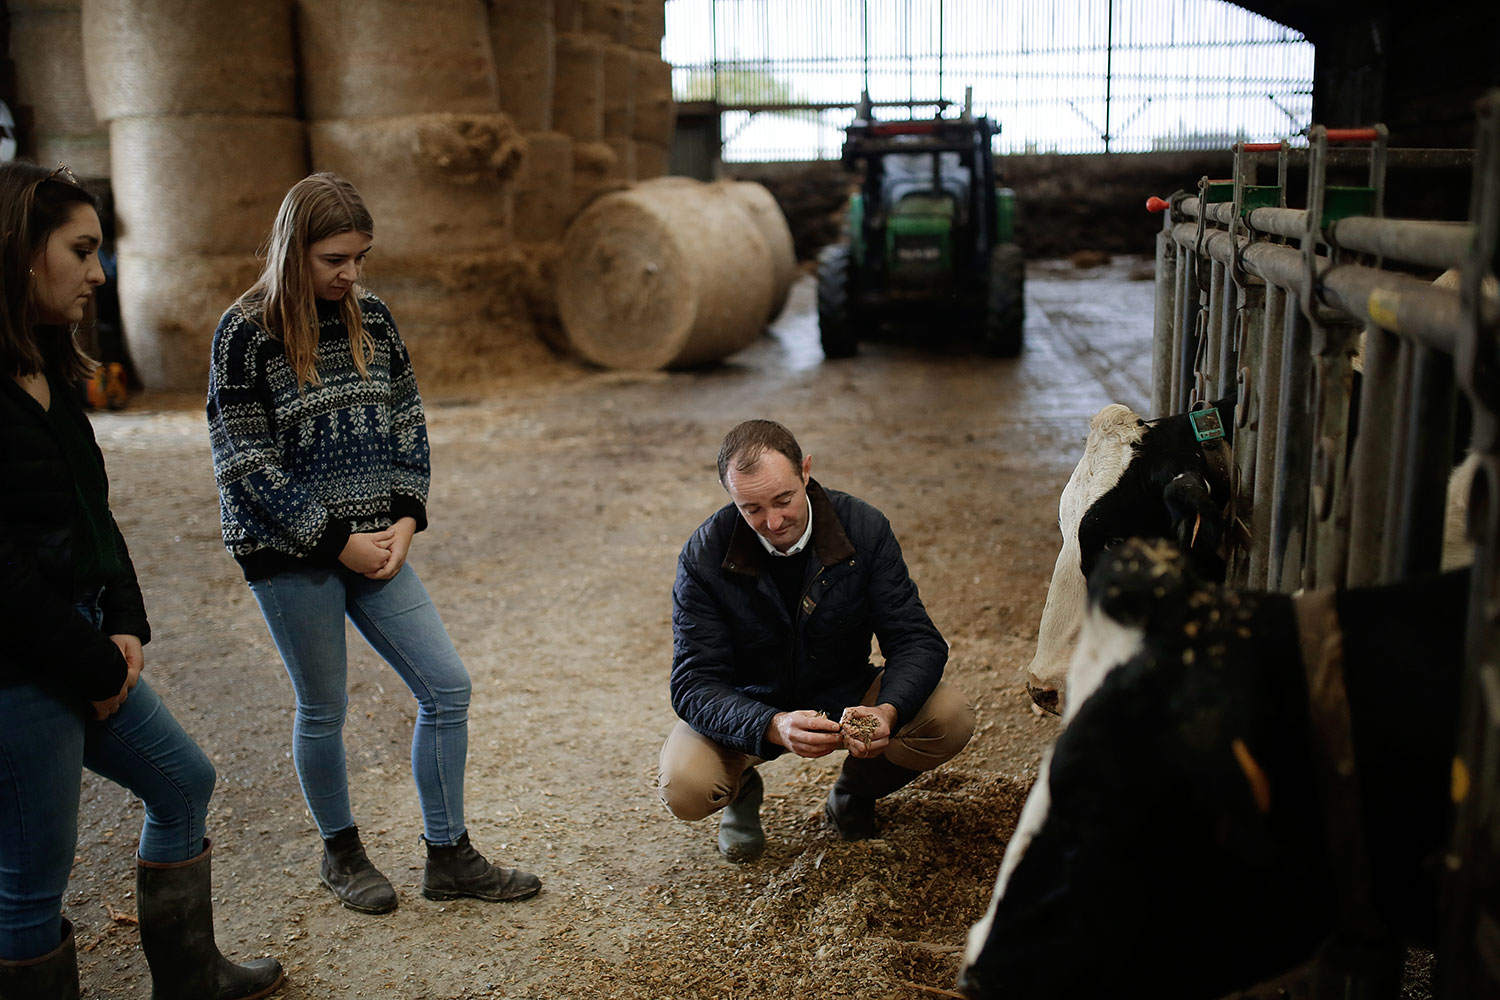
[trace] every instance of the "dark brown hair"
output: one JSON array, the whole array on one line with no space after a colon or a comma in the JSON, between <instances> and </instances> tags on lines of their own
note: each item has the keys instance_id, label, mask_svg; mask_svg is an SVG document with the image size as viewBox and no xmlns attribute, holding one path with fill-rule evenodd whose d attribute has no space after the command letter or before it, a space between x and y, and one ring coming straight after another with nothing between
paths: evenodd
<instances>
[{"instance_id":1,"label":"dark brown hair","mask_svg":"<svg viewBox=\"0 0 1500 1000\"><path fill-rule=\"evenodd\" d=\"M96 365L75 343L70 326L40 323L32 287L31 265L53 232L68 222L79 205L97 209L95 199L60 168L51 170L25 161L0 164L0 284L0 366L6 375L31 375L50 370L72 381L89 377Z\"/></svg>"},{"instance_id":2,"label":"dark brown hair","mask_svg":"<svg viewBox=\"0 0 1500 1000\"><path fill-rule=\"evenodd\" d=\"M795 438L787 428L776 422L764 419L751 419L743 422L731 429L724 439L718 454L717 465L720 484L727 486L727 473L732 463L737 472L747 472L755 467L765 452L772 451L785 455L800 476L803 454Z\"/></svg>"},{"instance_id":3,"label":"dark brown hair","mask_svg":"<svg viewBox=\"0 0 1500 1000\"><path fill-rule=\"evenodd\" d=\"M334 174L320 171L305 178L292 187L283 200L265 247L265 265L256 283L236 302L242 312L281 341L300 385L319 383L316 362L319 326L307 252L312 244L350 231L373 237L373 220L353 184ZM339 302L341 317L348 332L352 359L361 376L368 377L367 364L374 356L373 343L364 328L359 303L361 288L357 285Z\"/></svg>"}]
</instances>

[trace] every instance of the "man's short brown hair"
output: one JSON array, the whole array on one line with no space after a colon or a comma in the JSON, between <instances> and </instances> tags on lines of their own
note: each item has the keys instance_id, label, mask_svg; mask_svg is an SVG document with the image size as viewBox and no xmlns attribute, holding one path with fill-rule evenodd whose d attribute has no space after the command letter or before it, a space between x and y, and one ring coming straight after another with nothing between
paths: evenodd
<instances>
[{"instance_id":1,"label":"man's short brown hair","mask_svg":"<svg viewBox=\"0 0 1500 1000\"><path fill-rule=\"evenodd\" d=\"M743 422L731 429L725 437L718 454L717 463L719 480L727 489L727 473L732 462L735 471L743 473L755 468L764 452L773 451L786 456L800 476L803 454L795 438L787 428L774 421L763 419L751 419Z\"/></svg>"}]
</instances>

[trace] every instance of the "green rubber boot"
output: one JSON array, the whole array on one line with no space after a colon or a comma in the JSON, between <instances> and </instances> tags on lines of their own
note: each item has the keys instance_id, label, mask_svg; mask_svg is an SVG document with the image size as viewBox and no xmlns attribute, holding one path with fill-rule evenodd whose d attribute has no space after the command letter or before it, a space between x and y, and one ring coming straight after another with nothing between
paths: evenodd
<instances>
[{"instance_id":1,"label":"green rubber boot","mask_svg":"<svg viewBox=\"0 0 1500 1000\"><path fill-rule=\"evenodd\" d=\"M739 792L735 800L723 809L719 828L718 843L720 852L731 862L742 863L756 860L763 852L766 841L760 819L760 809L763 801L764 787L759 772L751 768L742 776Z\"/></svg>"}]
</instances>

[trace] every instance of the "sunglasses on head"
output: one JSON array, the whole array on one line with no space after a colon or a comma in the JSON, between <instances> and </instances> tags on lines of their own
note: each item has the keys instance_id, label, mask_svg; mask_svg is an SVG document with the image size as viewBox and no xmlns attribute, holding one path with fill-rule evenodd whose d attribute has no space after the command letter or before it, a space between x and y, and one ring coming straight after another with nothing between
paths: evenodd
<instances>
[{"instance_id":1,"label":"sunglasses on head","mask_svg":"<svg viewBox=\"0 0 1500 1000\"><path fill-rule=\"evenodd\" d=\"M82 188L81 184L71 170L64 164L59 162L57 167L50 172L45 179L47 181L57 180L75 187Z\"/></svg>"}]
</instances>

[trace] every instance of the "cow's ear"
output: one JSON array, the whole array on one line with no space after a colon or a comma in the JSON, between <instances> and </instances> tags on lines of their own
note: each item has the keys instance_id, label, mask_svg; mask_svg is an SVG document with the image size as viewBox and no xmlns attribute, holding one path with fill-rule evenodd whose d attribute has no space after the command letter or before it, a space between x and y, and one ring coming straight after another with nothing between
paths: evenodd
<instances>
[{"instance_id":1,"label":"cow's ear","mask_svg":"<svg viewBox=\"0 0 1500 1000\"><path fill-rule=\"evenodd\" d=\"M1163 500L1168 510L1174 536L1179 547L1185 552L1211 554L1217 550L1223 535L1222 513L1212 497L1206 480L1196 472L1184 472L1171 479L1163 489Z\"/></svg>"}]
</instances>

